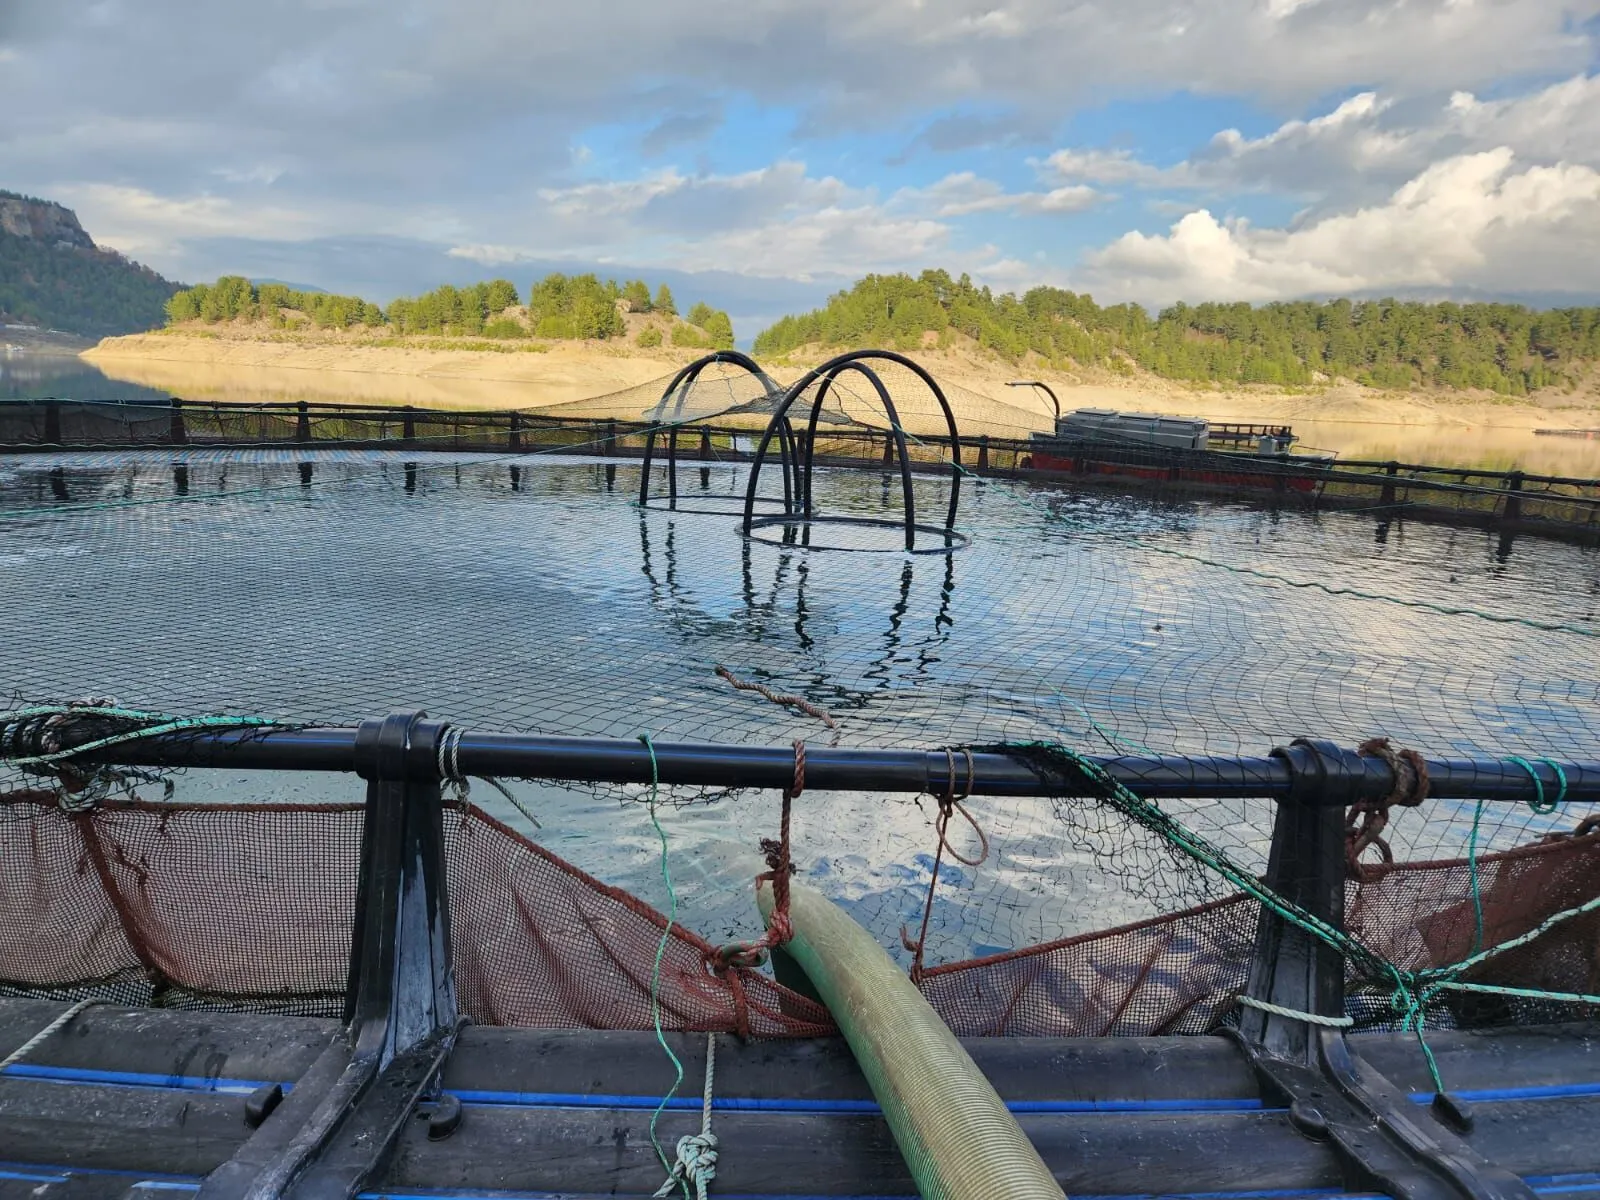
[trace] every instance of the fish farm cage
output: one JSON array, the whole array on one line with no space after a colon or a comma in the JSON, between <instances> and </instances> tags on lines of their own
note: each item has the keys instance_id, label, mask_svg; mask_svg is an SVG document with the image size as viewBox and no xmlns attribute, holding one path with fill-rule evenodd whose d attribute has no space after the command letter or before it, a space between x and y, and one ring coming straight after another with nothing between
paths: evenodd
<instances>
[{"instance_id":1,"label":"fish farm cage","mask_svg":"<svg viewBox=\"0 0 1600 1200\"><path fill-rule=\"evenodd\" d=\"M745 355L711 354L665 381L548 411L455 413L307 405L0 403L0 687L0 1197L415 1198L1184 1197L1505 1200L1600 1193L1600 597L1593 483L1216 453L1171 457L1137 445L1063 446L1052 414L961 392L890 352L856 352L781 385Z\"/></svg>"}]
</instances>

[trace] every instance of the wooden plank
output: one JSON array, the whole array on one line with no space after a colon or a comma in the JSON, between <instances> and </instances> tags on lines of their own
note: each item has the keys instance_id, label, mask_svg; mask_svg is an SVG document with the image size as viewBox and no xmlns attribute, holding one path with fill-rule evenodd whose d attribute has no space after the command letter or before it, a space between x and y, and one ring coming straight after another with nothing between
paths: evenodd
<instances>
[{"instance_id":1,"label":"wooden plank","mask_svg":"<svg viewBox=\"0 0 1600 1200\"><path fill-rule=\"evenodd\" d=\"M1339 1186L1338 1169L1328 1149L1301 1138L1279 1113L1240 1113L1175 1116L1118 1113L1069 1116L1022 1116L1021 1124L1069 1194L1122 1195ZM426 1191L474 1189L640 1196L651 1195L665 1177L648 1139L649 1113L567 1109L526 1110L468 1106L461 1126L448 1140L429 1142L420 1123L409 1130L380 1187ZM874 1116L720 1113L713 1125L721 1143L717 1191L760 1195L915 1196L915 1189L884 1121ZM678 1136L698 1129L698 1113L673 1112L663 1117L658 1132L669 1155Z\"/></svg>"}]
</instances>

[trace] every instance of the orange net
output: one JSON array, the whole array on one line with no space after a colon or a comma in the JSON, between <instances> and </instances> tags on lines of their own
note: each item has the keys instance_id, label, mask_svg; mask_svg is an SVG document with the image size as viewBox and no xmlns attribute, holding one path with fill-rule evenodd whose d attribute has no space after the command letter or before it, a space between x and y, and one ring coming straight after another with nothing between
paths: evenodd
<instances>
[{"instance_id":1,"label":"orange net","mask_svg":"<svg viewBox=\"0 0 1600 1200\"><path fill-rule=\"evenodd\" d=\"M81 814L63 811L52 792L34 791L0 797L0 991L55 995L99 994L125 1003L338 1015L346 984L361 842L362 806L109 803ZM652 972L665 931L658 996L663 1028L774 1038L834 1033L827 1011L754 968L723 962L714 946L624 891L606 886L470 805L448 805L443 824L461 1010L479 1024L645 1030L652 1026ZM921 990L958 1035L1098 1036L1197 1033L1216 1028L1245 984L1259 909L1256 901L1236 896L1135 924L924 971ZM1463 860L1369 867L1347 885L1347 925L1355 939L1406 970L1445 965L1527 934L1553 915L1600 896L1600 832L1479 857L1475 904L1472 866ZM1569 919L1470 970L1467 981L1592 994L1600 975L1600 914ZM1453 1023L1472 1024L1523 1017L1528 1001L1458 995L1447 1002ZM1361 1007L1363 980L1352 979L1352 1006Z\"/></svg>"}]
</instances>

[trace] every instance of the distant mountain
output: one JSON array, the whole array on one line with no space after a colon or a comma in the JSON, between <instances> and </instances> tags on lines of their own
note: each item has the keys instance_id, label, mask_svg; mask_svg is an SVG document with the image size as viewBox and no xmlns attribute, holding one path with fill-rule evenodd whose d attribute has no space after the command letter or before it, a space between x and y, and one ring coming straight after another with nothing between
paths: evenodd
<instances>
[{"instance_id":1,"label":"distant mountain","mask_svg":"<svg viewBox=\"0 0 1600 1200\"><path fill-rule=\"evenodd\" d=\"M34 326L95 338L150 329L163 324L165 301L181 287L112 250L98 248L71 210L52 202L0 190L0 324Z\"/></svg>"}]
</instances>

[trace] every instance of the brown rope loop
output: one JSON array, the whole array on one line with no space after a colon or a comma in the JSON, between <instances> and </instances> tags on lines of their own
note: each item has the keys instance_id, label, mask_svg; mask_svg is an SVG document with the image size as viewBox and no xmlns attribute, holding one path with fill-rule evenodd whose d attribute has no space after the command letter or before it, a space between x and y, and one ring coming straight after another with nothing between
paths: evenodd
<instances>
[{"instance_id":1,"label":"brown rope loop","mask_svg":"<svg viewBox=\"0 0 1600 1200\"><path fill-rule=\"evenodd\" d=\"M914 941L904 924L901 929L902 944L914 957L909 973L912 982L919 985L924 975L924 953L933 902L944 855L948 851L951 857L966 866L977 867L988 859L990 845L986 833L962 802L970 795L974 780L974 762L970 749L963 747L961 751L966 759L966 783L964 791L957 793L954 751L946 747L947 767L947 786L945 792L937 797L938 813L935 822L937 837L936 851L919 931ZM959 813L970 825L981 841L979 857L970 859L960 854L948 840L948 828L953 813Z\"/></svg>"},{"instance_id":2,"label":"brown rope loop","mask_svg":"<svg viewBox=\"0 0 1600 1200\"><path fill-rule=\"evenodd\" d=\"M798 739L794 741L794 771L791 786L782 792L779 839L761 839L760 847L769 869L756 877L758 882L770 882L773 890L773 909L762 937L746 943L732 943L709 951L706 956L713 969L719 972L757 967L764 961L768 951L793 939L794 933L790 911L790 881L794 872L791 841L792 801L804 791L806 750L805 741ZM741 991L736 994L737 1003L743 1004Z\"/></svg>"},{"instance_id":3,"label":"brown rope loop","mask_svg":"<svg viewBox=\"0 0 1600 1200\"><path fill-rule=\"evenodd\" d=\"M1366 873L1361 858L1369 848L1376 847L1383 863L1393 863L1393 851L1383 836L1389 822L1392 806L1417 807L1428 797L1431 784L1425 759L1414 749L1394 749L1388 737L1376 737L1363 742L1356 750L1359 757L1380 758L1389 767L1393 781L1390 793L1381 800L1359 800L1347 810L1345 824L1347 869L1352 878L1363 878Z\"/></svg>"},{"instance_id":4,"label":"brown rope loop","mask_svg":"<svg viewBox=\"0 0 1600 1200\"><path fill-rule=\"evenodd\" d=\"M1376 737L1363 742L1357 749L1358 756L1380 758L1389 767L1393 781L1391 792L1381 803L1385 809L1396 805L1404 807L1417 807L1429 796L1430 782L1425 759L1415 750L1407 749L1395 750L1388 737Z\"/></svg>"},{"instance_id":5,"label":"brown rope loop","mask_svg":"<svg viewBox=\"0 0 1600 1200\"><path fill-rule=\"evenodd\" d=\"M986 833L962 802L970 796L974 781L975 769L971 750L963 747L961 751L966 760L966 780L964 790L956 794L954 752L946 747L948 780L946 792L937 799L942 814L938 826L941 848L948 851L955 860L968 867L977 867L987 860L989 853L989 843ZM948 841L947 832L951 812L959 813L969 824L980 840L980 851L975 859L966 858Z\"/></svg>"},{"instance_id":6,"label":"brown rope loop","mask_svg":"<svg viewBox=\"0 0 1600 1200\"><path fill-rule=\"evenodd\" d=\"M794 754L794 769L792 786L783 793L787 799L791 800L797 797L804 791L805 783L806 745L804 740L797 739L793 742Z\"/></svg>"}]
</instances>

